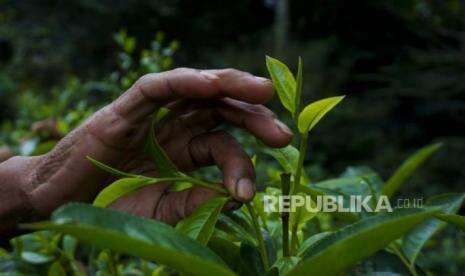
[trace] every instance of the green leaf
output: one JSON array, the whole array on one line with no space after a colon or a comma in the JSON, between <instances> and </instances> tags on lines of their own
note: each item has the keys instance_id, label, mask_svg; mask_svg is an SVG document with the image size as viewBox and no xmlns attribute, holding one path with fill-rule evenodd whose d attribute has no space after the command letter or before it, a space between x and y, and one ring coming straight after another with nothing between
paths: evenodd
<instances>
[{"instance_id":1,"label":"green leaf","mask_svg":"<svg viewBox=\"0 0 465 276\"><path fill-rule=\"evenodd\" d=\"M176 229L182 233L187 235L194 239L198 240L202 244L206 245L212 235L217 221L219 217L221 211L223 207L228 200L228 198L224 197L218 197L210 200L202 204L188 217L177 224Z\"/></svg>"},{"instance_id":2,"label":"green leaf","mask_svg":"<svg viewBox=\"0 0 465 276\"><path fill-rule=\"evenodd\" d=\"M399 238L410 230L415 226L438 213L436 209L404 209L369 217L332 233L308 248L302 255L303 261L292 270L288 275L336 275L344 271L360 261L368 257L377 251L385 247L394 240Z\"/></svg>"},{"instance_id":3,"label":"green leaf","mask_svg":"<svg viewBox=\"0 0 465 276\"><path fill-rule=\"evenodd\" d=\"M242 242L240 248L240 256L239 275L250 276L260 276L265 275L265 272L262 263L259 250L253 244L246 242Z\"/></svg>"},{"instance_id":4,"label":"green leaf","mask_svg":"<svg viewBox=\"0 0 465 276\"><path fill-rule=\"evenodd\" d=\"M154 127L151 127L149 131L149 136L148 136L145 148L146 153L149 155L155 164L160 176L164 177L169 176L174 176L179 174L178 170L168 157L165 152L158 143L157 138L156 140L155 134Z\"/></svg>"},{"instance_id":5,"label":"green leaf","mask_svg":"<svg viewBox=\"0 0 465 276\"><path fill-rule=\"evenodd\" d=\"M301 57L299 57L298 60L298 66L296 84L295 103L295 108L294 117L297 117L298 112L300 112L301 97L303 84L303 62Z\"/></svg>"},{"instance_id":6,"label":"green leaf","mask_svg":"<svg viewBox=\"0 0 465 276\"><path fill-rule=\"evenodd\" d=\"M292 113L290 114L294 114L295 110L296 82L294 77L292 73L286 65L278 60L268 56L266 56L266 62L267 68L273 82L273 84L278 94L280 100L284 107Z\"/></svg>"},{"instance_id":7,"label":"green leaf","mask_svg":"<svg viewBox=\"0 0 465 276\"><path fill-rule=\"evenodd\" d=\"M322 188L314 186L310 187L308 186L300 185L297 189L298 191L310 196L313 198L316 198L322 196L341 196L344 198L344 202L347 202L349 200L347 195L340 192ZM330 214L343 220L353 222L353 221L357 221L359 219L358 215L352 212L334 212Z\"/></svg>"},{"instance_id":8,"label":"green leaf","mask_svg":"<svg viewBox=\"0 0 465 276\"><path fill-rule=\"evenodd\" d=\"M9 257L9 255L8 251L3 248L0 247L0 258Z\"/></svg>"},{"instance_id":9,"label":"green leaf","mask_svg":"<svg viewBox=\"0 0 465 276\"><path fill-rule=\"evenodd\" d=\"M389 179L384 186L382 190L383 194L389 196L387 197L392 197L395 193L401 186L429 157L439 149L442 145L440 142L435 144L429 145L419 150L412 155L406 160L403 163L394 173Z\"/></svg>"},{"instance_id":10,"label":"green leaf","mask_svg":"<svg viewBox=\"0 0 465 276\"><path fill-rule=\"evenodd\" d=\"M227 239L218 237L216 236L212 236L207 246L212 250L219 256L221 257L224 262L228 264L228 265L232 270L236 271L240 263L240 247L233 242Z\"/></svg>"},{"instance_id":11,"label":"green leaf","mask_svg":"<svg viewBox=\"0 0 465 276\"><path fill-rule=\"evenodd\" d=\"M96 160L89 156L87 156L87 159L95 166L113 175L121 177L137 177L137 175L132 174L123 172L104 164Z\"/></svg>"},{"instance_id":12,"label":"green leaf","mask_svg":"<svg viewBox=\"0 0 465 276\"><path fill-rule=\"evenodd\" d=\"M234 237L238 240L242 242L246 241L251 243L256 244L256 241L253 235L250 233L242 226L235 221L229 217L223 214L220 214L220 219L219 219L217 224L217 228L226 233Z\"/></svg>"},{"instance_id":13,"label":"green leaf","mask_svg":"<svg viewBox=\"0 0 465 276\"><path fill-rule=\"evenodd\" d=\"M296 168L298 164L299 155L299 151L292 145L287 146L282 148L274 148L262 147L262 151L276 159L283 169L288 173L294 173ZM302 174L301 183L308 183L308 178L303 170Z\"/></svg>"},{"instance_id":14,"label":"green leaf","mask_svg":"<svg viewBox=\"0 0 465 276\"><path fill-rule=\"evenodd\" d=\"M21 259L29 263L34 264L42 264L50 262L55 259L53 258L55 257L44 254L36 252L24 251L22 252L21 253Z\"/></svg>"},{"instance_id":15,"label":"green leaf","mask_svg":"<svg viewBox=\"0 0 465 276\"><path fill-rule=\"evenodd\" d=\"M84 204L69 204L53 212L52 221L26 225L29 229L46 229L72 235L83 242L92 244L100 248L104 248L154 261L171 267L182 272L194 275L235 275L226 266L222 260L209 249L196 241L178 232L171 227L163 223L108 209L99 208Z\"/></svg>"},{"instance_id":16,"label":"green leaf","mask_svg":"<svg viewBox=\"0 0 465 276\"><path fill-rule=\"evenodd\" d=\"M315 202L311 201L310 203L305 203L305 205L303 206L291 207L292 208L296 208L296 210L295 211L291 211L290 214L289 223L291 231L292 231L299 234L305 224L317 215L318 212L313 211L309 210L308 209L306 205L311 203L312 210L316 210L317 207ZM300 193L297 195L304 197L305 195L304 193ZM294 247L292 251L291 252L295 250L296 249L295 245L290 245ZM297 243L297 240L293 241Z\"/></svg>"},{"instance_id":17,"label":"green leaf","mask_svg":"<svg viewBox=\"0 0 465 276\"><path fill-rule=\"evenodd\" d=\"M99 207L107 207L116 200L121 197L136 190L146 186L156 184L162 182L173 181L178 179L176 178L157 178L135 177L129 178L123 178L116 181L111 184L105 188L98 194L93 203L94 206Z\"/></svg>"},{"instance_id":18,"label":"green leaf","mask_svg":"<svg viewBox=\"0 0 465 276\"><path fill-rule=\"evenodd\" d=\"M277 268L279 272L279 275L284 275L288 272L292 270L300 261L300 258L298 257L293 256L289 257L282 257L272 266Z\"/></svg>"},{"instance_id":19,"label":"green leaf","mask_svg":"<svg viewBox=\"0 0 465 276\"><path fill-rule=\"evenodd\" d=\"M60 263L61 262L56 261L50 266L48 272L48 276L65 276L67 275L65 270Z\"/></svg>"},{"instance_id":20,"label":"green leaf","mask_svg":"<svg viewBox=\"0 0 465 276\"><path fill-rule=\"evenodd\" d=\"M458 215L454 214L449 214L439 213L441 214L437 214L436 217L446 222L453 224L457 226L464 232L465 232L465 217L463 216Z\"/></svg>"},{"instance_id":21,"label":"green leaf","mask_svg":"<svg viewBox=\"0 0 465 276\"><path fill-rule=\"evenodd\" d=\"M300 246L297 253L297 256L300 256L307 251L309 247L313 246L313 245L332 233L333 232L326 231L328 232L321 232L313 235L309 238L304 241Z\"/></svg>"},{"instance_id":22,"label":"green leaf","mask_svg":"<svg viewBox=\"0 0 465 276\"><path fill-rule=\"evenodd\" d=\"M416 227L403 238L402 247L401 247L404 254L411 263L414 263L418 255L428 240L446 226L446 223L437 220L433 218L424 222ZM425 206L440 206L440 210L445 213L456 213L460 208L465 198L465 194L445 194L443 195L435 196L427 201Z\"/></svg>"},{"instance_id":23,"label":"green leaf","mask_svg":"<svg viewBox=\"0 0 465 276\"><path fill-rule=\"evenodd\" d=\"M306 106L302 111L299 116L298 121L298 127L299 131L303 134L310 132L321 119L332 109L341 101L343 100L345 96L338 96L336 97L332 97L323 99L312 103Z\"/></svg>"}]
</instances>

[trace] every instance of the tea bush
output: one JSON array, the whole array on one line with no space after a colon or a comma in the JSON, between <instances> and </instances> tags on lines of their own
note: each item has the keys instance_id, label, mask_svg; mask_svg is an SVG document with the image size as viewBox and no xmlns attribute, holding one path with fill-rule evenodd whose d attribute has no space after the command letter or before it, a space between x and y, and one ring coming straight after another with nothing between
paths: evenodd
<instances>
[{"instance_id":1,"label":"tea bush","mask_svg":"<svg viewBox=\"0 0 465 276\"><path fill-rule=\"evenodd\" d=\"M234 212L222 213L223 207L230 199L223 187L216 182L181 172L173 165L157 142L155 134L169 110L161 108L157 111L145 150L151 157L160 174L156 178L119 171L89 157L89 162L120 178L97 195L93 204L71 203L56 210L49 221L25 225L22 227L40 231L15 238L11 242L13 252L0 251L0 270L6 273L35 274L47 273L55 275L95 273L101 275L127 274L132 275L167 275L176 274L207 275L368 275L376 273L427 275L431 273L426 260L434 256L422 255L425 247L448 223L465 231L465 217L456 214L465 199L465 194L442 194L427 199L422 206L372 212L345 212L340 209L336 212L310 211L292 200L286 202L292 211L267 212L265 204L269 196L311 196L313 200L321 196L337 196L342 199L342 206L347 206L353 196L364 196L373 200L365 203L374 209L381 198L388 198L394 206L395 194L408 183L408 179L427 159L441 148L441 144L431 144L420 149L403 162L385 182L375 171L367 167L350 167L339 177L316 182L312 180L312 174L304 164L308 152L307 147L311 132L326 115L342 101L344 96L325 98L301 108L302 74L303 70L301 59L295 75L280 61L267 56L266 64L282 105L287 109L297 133L294 144L280 149L269 149L257 141L252 148L256 167L266 166L268 179L252 201ZM197 207L193 214L173 227L163 223L103 208L120 197L142 187L168 181L173 183L173 189L183 189L193 186L200 186L217 191L221 195ZM279 169L267 162L268 155L274 158Z\"/></svg>"}]
</instances>

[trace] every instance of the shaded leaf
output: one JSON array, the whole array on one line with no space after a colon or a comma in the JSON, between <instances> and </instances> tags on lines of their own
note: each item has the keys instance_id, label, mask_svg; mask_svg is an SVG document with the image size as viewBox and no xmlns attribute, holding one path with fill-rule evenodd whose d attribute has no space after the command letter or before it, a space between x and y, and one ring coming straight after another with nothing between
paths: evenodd
<instances>
[{"instance_id":1,"label":"shaded leaf","mask_svg":"<svg viewBox=\"0 0 465 276\"><path fill-rule=\"evenodd\" d=\"M454 214L449 214L439 213L441 214L437 214L436 217L446 222L453 224L458 227L464 232L465 232L465 217L463 216L458 215Z\"/></svg>"},{"instance_id":2,"label":"shaded leaf","mask_svg":"<svg viewBox=\"0 0 465 276\"><path fill-rule=\"evenodd\" d=\"M279 272L279 275L284 275L288 272L292 270L300 261L300 258L298 257L293 256L289 257L282 257L272 266L277 268Z\"/></svg>"},{"instance_id":3,"label":"shaded leaf","mask_svg":"<svg viewBox=\"0 0 465 276\"><path fill-rule=\"evenodd\" d=\"M292 144L282 148L274 148L262 147L262 151L276 159L283 169L288 173L295 173L298 163L299 156L299 152ZM305 173L305 171L302 171L301 183L308 183L308 178Z\"/></svg>"},{"instance_id":4,"label":"shaded leaf","mask_svg":"<svg viewBox=\"0 0 465 276\"><path fill-rule=\"evenodd\" d=\"M176 229L177 230L187 235L203 244L207 244L213 232L220 213L223 207L228 200L228 198L224 197L218 197L210 200L202 204L188 217L177 224Z\"/></svg>"},{"instance_id":5,"label":"shaded leaf","mask_svg":"<svg viewBox=\"0 0 465 276\"><path fill-rule=\"evenodd\" d=\"M306 106L299 115L298 120L298 129L302 134L306 134L311 131L320 120L332 109L341 101L343 100L345 96L339 96L333 97L323 99L312 103Z\"/></svg>"},{"instance_id":6,"label":"shaded leaf","mask_svg":"<svg viewBox=\"0 0 465 276\"><path fill-rule=\"evenodd\" d=\"M178 232L168 225L155 221L108 209L97 208L86 204L69 204L54 212L51 222L45 222L26 225L32 229L46 229L72 235L83 242L92 244L100 248L104 248L154 261L170 266L174 269L194 275L216 274L221 275L233 275L220 258L210 250L194 240Z\"/></svg>"},{"instance_id":7,"label":"shaded leaf","mask_svg":"<svg viewBox=\"0 0 465 276\"><path fill-rule=\"evenodd\" d=\"M263 269L262 261L258 249L252 244L247 242L243 242L240 247L240 258L239 275L250 276L260 276L265 275L265 271Z\"/></svg>"},{"instance_id":8,"label":"shaded leaf","mask_svg":"<svg viewBox=\"0 0 465 276\"><path fill-rule=\"evenodd\" d=\"M382 193L388 197L392 197L406 180L408 180L411 175L434 153L440 148L442 144L438 143L429 145L419 150L412 155L406 160L402 164L394 173L388 180L382 189Z\"/></svg>"},{"instance_id":9,"label":"shaded leaf","mask_svg":"<svg viewBox=\"0 0 465 276\"><path fill-rule=\"evenodd\" d=\"M299 248L297 254L297 256L301 256L304 252L306 252L309 247L314 245L315 243L320 241L321 240L325 237L332 233L332 232L327 231L329 232L321 232L313 235L309 238L304 241Z\"/></svg>"},{"instance_id":10,"label":"shaded leaf","mask_svg":"<svg viewBox=\"0 0 465 276\"><path fill-rule=\"evenodd\" d=\"M336 275L344 271L360 261L368 257L377 251L387 246L391 242L405 234L415 226L438 213L436 209L403 209L390 213L386 213L370 217L340 229L325 237L302 253L302 257L303 261L287 274L290 275Z\"/></svg>"},{"instance_id":11,"label":"shaded leaf","mask_svg":"<svg viewBox=\"0 0 465 276\"><path fill-rule=\"evenodd\" d=\"M445 223L433 218L417 226L403 238L402 247L401 247L404 254L411 263L414 263L418 255L428 240L446 226L446 223ZM456 213L460 208L465 198L465 194L445 194L443 195L435 196L427 201L425 206L440 206L440 210L445 213Z\"/></svg>"},{"instance_id":12,"label":"shaded leaf","mask_svg":"<svg viewBox=\"0 0 465 276\"><path fill-rule=\"evenodd\" d=\"M207 246L212 250L219 256L222 258L222 259L232 270L237 271L238 267L240 263L240 247L231 241L227 239L218 237L219 236L212 236Z\"/></svg>"},{"instance_id":13,"label":"shaded leaf","mask_svg":"<svg viewBox=\"0 0 465 276\"><path fill-rule=\"evenodd\" d=\"M174 176L178 174L178 170L168 157L165 152L158 143L157 138L156 140L155 134L154 127L151 127L149 131L149 136L148 136L145 148L146 153L150 156L155 165L161 177L170 176Z\"/></svg>"},{"instance_id":14,"label":"shaded leaf","mask_svg":"<svg viewBox=\"0 0 465 276\"><path fill-rule=\"evenodd\" d=\"M66 276L66 272L62 265L61 266L60 262L56 261L50 266L48 272L48 276Z\"/></svg>"}]
</instances>

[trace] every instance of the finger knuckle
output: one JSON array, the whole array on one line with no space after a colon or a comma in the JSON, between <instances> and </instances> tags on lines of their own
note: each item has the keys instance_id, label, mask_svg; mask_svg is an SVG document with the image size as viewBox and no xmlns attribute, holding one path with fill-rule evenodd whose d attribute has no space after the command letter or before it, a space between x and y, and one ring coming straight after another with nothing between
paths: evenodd
<instances>
[{"instance_id":1,"label":"finger knuckle","mask_svg":"<svg viewBox=\"0 0 465 276\"><path fill-rule=\"evenodd\" d=\"M194 73L198 70L192 69L194 68L183 67L180 67L176 68L170 71L173 73L176 74L189 74Z\"/></svg>"}]
</instances>

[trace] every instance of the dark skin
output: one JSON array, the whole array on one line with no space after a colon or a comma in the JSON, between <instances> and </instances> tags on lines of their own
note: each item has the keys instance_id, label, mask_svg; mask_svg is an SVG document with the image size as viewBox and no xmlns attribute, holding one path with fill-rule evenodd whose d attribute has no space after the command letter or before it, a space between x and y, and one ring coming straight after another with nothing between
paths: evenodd
<instances>
[{"instance_id":1,"label":"dark skin","mask_svg":"<svg viewBox=\"0 0 465 276\"><path fill-rule=\"evenodd\" d=\"M166 123L157 131L157 139L175 165L183 171L190 172L204 166L217 165L223 173L223 185L234 200L227 208L233 208L236 202L241 203L251 201L255 192L255 172L250 159L235 139L227 132L215 130L221 123L228 123L246 130L271 147L283 147L290 143L293 134L272 112L262 105L273 97L273 88L270 80L232 69L214 70L200 70L180 68L171 71L143 76L127 91L115 101L97 112L84 123L61 140L50 153L35 157L13 157L0 164L0 234L7 234L14 230L18 223L47 218L58 206L73 201L90 202L103 188L112 182L114 178L91 164L85 157L90 156L104 163L124 171L148 175L158 175L152 163L142 150L151 123L153 111L160 106L167 106L171 111ZM174 224L191 213L198 205L216 195L214 191L196 187L180 192L169 192L169 182L143 188L132 194L119 199L111 207L124 211Z\"/></svg>"}]
</instances>

